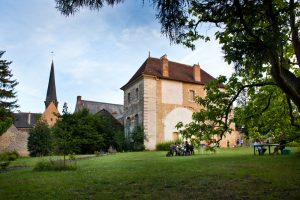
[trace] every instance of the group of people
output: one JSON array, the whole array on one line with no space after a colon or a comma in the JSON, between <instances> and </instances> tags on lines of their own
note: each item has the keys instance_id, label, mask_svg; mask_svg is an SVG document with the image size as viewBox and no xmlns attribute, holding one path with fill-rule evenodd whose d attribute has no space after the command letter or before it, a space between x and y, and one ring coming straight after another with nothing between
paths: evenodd
<instances>
[{"instance_id":1,"label":"group of people","mask_svg":"<svg viewBox=\"0 0 300 200\"><path fill-rule=\"evenodd\" d=\"M178 143L171 144L169 148L169 152L165 155L168 156L185 156L194 155L194 146L191 142L191 144L188 143L188 141L183 142L185 143L176 144Z\"/></svg>"},{"instance_id":2,"label":"group of people","mask_svg":"<svg viewBox=\"0 0 300 200\"><path fill-rule=\"evenodd\" d=\"M278 144L274 149L274 150L273 154L276 155L277 155L279 150L282 152L285 147L286 143L285 139L281 138L281 139ZM258 146L256 147L259 154L260 155L264 155L265 151L267 150L264 146L260 146L262 143L258 140L260 139L256 139L254 143L253 144L254 146ZM269 141L265 142L268 143L269 143Z\"/></svg>"}]
</instances>

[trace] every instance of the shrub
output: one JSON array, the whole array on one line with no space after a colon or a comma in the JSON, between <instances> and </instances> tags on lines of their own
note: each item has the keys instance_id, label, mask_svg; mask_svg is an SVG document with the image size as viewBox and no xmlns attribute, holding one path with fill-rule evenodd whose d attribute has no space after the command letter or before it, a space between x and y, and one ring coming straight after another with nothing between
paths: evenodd
<instances>
[{"instance_id":1,"label":"shrub","mask_svg":"<svg viewBox=\"0 0 300 200\"><path fill-rule=\"evenodd\" d=\"M72 170L76 170L77 168L76 163L74 162L71 163L70 161L66 162L63 162L65 161L60 159L58 160L49 159L48 161L46 160L42 160L38 162L37 163L34 167L34 170L37 171L55 171Z\"/></svg>"},{"instance_id":2,"label":"shrub","mask_svg":"<svg viewBox=\"0 0 300 200\"><path fill-rule=\"evenodd\" d=\"M215 148L210 146L206 146L205 149L205 151L209 151L215 153L216 153L216 149Z\"/></svg>"},{"instance_id":3,"label":"shrub","mask_svg":"<svg viewBox=\"0 0 300 200\"><path fill-rule=\"evenodd\" d=\"M145 150L144 140L148 140L147 139L145 135L144 130L142 127L138 126L133 131L129 133L129 137L127 138L126 139L125 144L126 150L133 151L141 151Z\"/></svg>"},{"instance_id":4,"label":"shrub","mask_svg":"<svg viewBox=\"0 0 300 200\"><path fill-rule=\"evenodd\" d=\"M11 161L5 160L0 160L0 167L1 169L5 169L9 166L10 162Z\"/></svg>"},{"instance_id":5,"label":"shrub","mask_svg":"<svg viewBox=\"0 0 300 200\"><path fill-rule=\"evenodd\" d=\"M0 154L0 160L3 161L13 161L20 157L17 151L12 151L14 152L5 152Z\"/></svg>"},{"instance_id":6,"label":"shrub","mask_svg":"<svg viewBox=\"0 0 300 200\"><path fill-rule=\"evenodd\" d=\"M288 144L285 146L292 147L299 147L300 145L298 142L293 141L293 142L286 143Z\"/></svg>"},{"instance_id":7,"label":"shrub","mask_svg":"<svg viewBox=\"0 0 300 200\"><path fill-rule=\"evenodd\" d=\"M9 166L10 162L15 160L20 157L19 156L18 152L14 151L12 152L5 152L0 154L0 167L1 169L5 169Z\"/></svg>"},{"instance_id":8,"label":"shrub","mask_svg":"<svg viewBox=\"0 0 300 200\"><path fill-rule=\"evenodd\" d=\"M165 142L157 144L156 145L156 150L159 151L169 151L170 147L171 144L175 142L169 141Z\"/></svg>"},{"instance_id":9,"label":"shrub","mask_svg":"<svg viewBox=\"0 0 300 200\"><path fill-rule=\"evenodd\" d=\"M174 142L175 141L168 141L160 143L156 145L156 150L159 151L169 151L170 147L170 145L175 143L178 144L182 143L182 140L178 139Z\"/></svg>"}]
</instances>

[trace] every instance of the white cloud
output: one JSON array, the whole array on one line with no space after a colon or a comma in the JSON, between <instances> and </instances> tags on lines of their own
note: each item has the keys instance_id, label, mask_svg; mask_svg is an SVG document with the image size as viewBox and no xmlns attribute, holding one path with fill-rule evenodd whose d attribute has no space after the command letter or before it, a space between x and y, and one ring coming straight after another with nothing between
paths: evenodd
<instances>
[{"instance_id":1,"label":"white cloud","mask_svg":"<svg viewBox=\"0 0 300 200\"><path fill-rule=\"evenodd\" d=\"M125 84L142 64L147 57L149 50L154 58L166 54L170 60L192 65L197 62L208 72L215 76L223 73L227 75L230 67L225 67L219 45L215 42L204 43L199 42L197 50L193 51L178 45L171 45L168 39L160 34L160 25L156 22L153 10L146 5L143 7L135 1L127 1L123 4L113 8L107 7L98 12L92 12L88 9L84 9L74 16L64 17L55 9L55 2L51 0L29 0L25 1L6 1L0 8L0 16L3 22L0 28L0 46L8 51L5 55L8 60L13 60L13 73L20 83L17 88L19 95L19 101L22 111L42 112L44 108L44 101L46 94L52 56L49 52L54 51L54 61L58 101L61 110L63 102L68 102L70 111L74 110L77 95L82 95L83 99L116 103L123 103L123 93L119 88Z\"/></svg>"}]
</instances>

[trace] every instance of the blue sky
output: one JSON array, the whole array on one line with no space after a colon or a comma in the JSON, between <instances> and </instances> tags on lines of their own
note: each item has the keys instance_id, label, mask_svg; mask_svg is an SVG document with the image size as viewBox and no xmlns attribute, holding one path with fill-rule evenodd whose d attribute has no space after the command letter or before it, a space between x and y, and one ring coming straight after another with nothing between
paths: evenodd
<instances>
[{"instance_id":1,"label":"blue sky","mask_svg":"<svg viewBox=\"0 0 300 200\"><path fill-rule=\"evenodd\" d=\"M18 99L19 109L23 112L43 112L52 58L54 62L57 94L60 112L64 102L67 102L70 112L74 111L77 96L79 95L86 100L123 104L123 93L120 89L131 77L148 56L149 50L152 57L160 57L166 53L169 60L191 65L199 63L202 69L214 76L225 75L229 76L232 72L232 67L224 63L222 51L217 41L206 42L198 42L195 52L179 45L171 45L168 39L160 33L160 25L155 18L155 11L148 1L143 5L141 0L128 0L123 4L113 7L105 7L98 12L84 9L73 16L68 17L62 16L56 8L54 0L0 0L0 17L1 21L0 32L0 50L7 51L2 58L13 62L10 67L15 78L20 83L16 88ZM54 55L50 54L53 50Z\"/></svg>"}]
</instances>

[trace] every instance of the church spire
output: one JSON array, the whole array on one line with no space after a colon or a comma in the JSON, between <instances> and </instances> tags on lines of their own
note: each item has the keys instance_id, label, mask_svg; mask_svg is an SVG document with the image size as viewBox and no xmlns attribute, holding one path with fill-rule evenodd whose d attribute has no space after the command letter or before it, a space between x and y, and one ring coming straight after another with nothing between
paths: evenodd
<instances>
[{"instance_id":1,"label":"church spire","mask_svg":"<svg viewBox=\"0 0 300 200\"><path fill-rule=\"evenodd\" d=\"M58 104L57 100L56 91L55 81L54 68L53 59L52 61L50 73L49 81L48 85L47 94L45 102L45 107L47 108L51 102L53 102L57 109Z\"/></svg>"}]
</instances>

